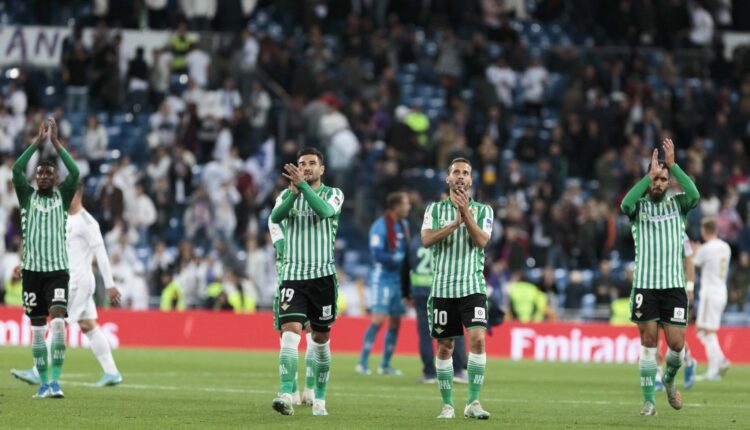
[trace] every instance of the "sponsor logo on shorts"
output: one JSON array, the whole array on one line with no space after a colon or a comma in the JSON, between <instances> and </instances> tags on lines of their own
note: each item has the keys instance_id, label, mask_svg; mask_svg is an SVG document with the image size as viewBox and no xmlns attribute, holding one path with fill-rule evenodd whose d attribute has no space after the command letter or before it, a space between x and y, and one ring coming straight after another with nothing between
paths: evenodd
<instances>
[{"instance_id":1,"label":"sponsor logo on shorts","mask_svg":"<svg viewBox=\"0 0 750 430\"><path fill-rule=\"evenodd\" d=\"M675 307L674 310L673 316L670 320L670 321L674 322L685 323L686 322L685 315L685 308L679 307Z\"/></svg>"},{"instance_id":2,"label":"sponsor logo on shorts","mask_svg":"<svg viewBox=\"0 0 750 430\"><path fill-rule=\"evenodd\" d=\"M486 309L483 307L475 307L474 316L474 317L471 322L479 322L486 323Z\"/></svg>"},{"instance_id":3,"label":"sponsor logo on shorts","mask_svg":"<svg viewBox=\"0 0 750 430\"><path fill-rule=\"evenodd\" d=\"M333 318L332 311L332 305L327 305L322 307L322 314L320 319L323 320L328 320Z\"/></svg>"},{"instance_id":4,"label":"sponsor logo on shorts","mask_svg":"<svg viewBox=\"0 0 750 430\"><path fill-rule=\"evenodd\" d=\"M62 302L66 302L65 295L65 289L59 288L55 289L54 290L53 302L58 302L58 301Z\"/></svg>"}]
</instances>

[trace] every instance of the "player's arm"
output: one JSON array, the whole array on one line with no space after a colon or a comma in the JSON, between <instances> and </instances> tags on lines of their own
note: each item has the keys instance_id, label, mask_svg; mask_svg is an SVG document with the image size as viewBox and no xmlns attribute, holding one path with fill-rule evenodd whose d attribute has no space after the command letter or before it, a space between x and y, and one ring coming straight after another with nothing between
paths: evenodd
<instances>
[{"instance_id":1,"label":"player's arm","mask_svg":"<svg viewBox=\"0 0 750 430\"><path fill-rule=\"evenodd\" d=\"M116 286L113 277L110 263L103 240L95 247L95 256L98 268L102 276L107 293L111 304L116 306L120 304L121 295L119 290Z\"/></svg>"},{"instance_id":2,"label":"player's arm","mask_svg":"<svg viewBox=\"0 0 750 430\"><path fill-rule=\"evenodd\" d=\"M291 210L298 195L291 191L285 190L277 199L276 204L271 214L270 218L270 222L276 224L280 223L287 218Z\"/></svg>"},{"instance_id":3,"label":"player's arm","mask_svg":"<svg viewBox=\"0 0 750 430\"><path fill-rule=\"evenodd\" d=\"M421 234L422 243L424 247L428 248L444 239L454 232L459 227L463 221L460 211L457 211L455 220L450 224L442 228L437 228L437 223L433 215L434 204L429 206L425 212Z\"/></svg>"},{"instance_id":4,"label":"player's arm","mask_svg":"<svg viewBox=\"0 0 750 430\"><path fill-rule=\"evenodd\" d=\"M269 231L274 248L275 248L277 257L283 255L285 247L285 237L280 225L276 223L271 222L269 218L268 227Z\"/></svg>"},{"instance_id":5,"label":"player's arm","mask_svg":"<svg viewBox=\"0 0 750 430\"><path fill-rule=\"evenodd\" d=\"M306 181L302 180L296 184L302 196L308 203L314 212L321 218L328 218L340 213L341 206L343 203L343 193L337 189L333 189L331 195L327 201L318 196Z\"/></svg>"},{"instance_id":6,"label":"player's arm","mask_svg":"<svg viewBox=\"0 0 750 430\"><path fill-rule=\"evenodd\" d=\"M51 142L58 153L69 173L65 180L61 184L59 189L63 198L64 205L66 209L69 207L77 188L80 174L78 166L59 140L57 134L57 127L55 119L51 118L48 120L49 126L49 134Z\"/></svg>"},{"instance_id":7,"label":"player's arm","mask_svg":"<svg viewBox=\"0 0 750 430\"><path fill-rule=\"evenodd\" d=\"M676 179L685 192L683 197L678 199L677 200L684 213L697 206L700 196L699 192L695 184L685 172L675 163L674 145L671 139L665 139L663 142L663 146L665 154L665 163L670 172Z\"/></svg>"},{"instance_id":8,"label":"player's arm","mask_svg":"<svg viewBox=\"0 0 750 430\"><path fill-rule=\"evenodd\" d=\"M695 256L693 251L689 240L686 235L684 242L684 265L686 284L686 290L688 298L688 304L693 304L694 294L695 270L694 256Z\"/></svg>"},{"instance_id":9,"label":"player's arm","mask_svg":"<svg viewBox=\"0 0 750 430\"><path fill-rule=\"evenodd\" d=\"M646 176L643 178L631 188L623 199L621 206L621 211L626 215L631 218L634 216L637 208L637 202L646 191L653 180L653 179L657 177L661 170L661 167L658 158L658 149L655 148L652 153L652 157L649 170Z\"/></svg>"},{"instance_id":10,"label":"player's arm","mask_svg":"<svg viewBox=\"0 0 750 430\"><path fill-rule=\"evenodd\" d=\"M20 156L12 166L12 179L17 196L21 205L24 206L29 197L34 189L29 185L28 180L25 174L25 169L29 161L37 149L41 147L47 138L48 132L45 123L41 123L38 134L32 143Z\"/></svg>"}]
</instances>

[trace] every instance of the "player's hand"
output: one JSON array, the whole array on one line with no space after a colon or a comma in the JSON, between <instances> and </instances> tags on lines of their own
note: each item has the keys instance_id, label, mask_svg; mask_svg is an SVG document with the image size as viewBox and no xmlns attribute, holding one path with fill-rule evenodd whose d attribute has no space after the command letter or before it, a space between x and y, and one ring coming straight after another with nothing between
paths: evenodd
<instances>
[{"instance_id":1,"label":"player's hand","mask_svg":"<svg viewBox=\"0 0 750 430\"><path fill-rule=\"evenodd\" d=\"M114 287L110 287L112 288L107 288L107 292L111 305L115 306L115 307L119 306L119 305L121 301L121 294L118 288Z\"/></svg>"},{"instance_id":2,"label":"player's hand","mask_svg":"<svg viewBox=\"0 0 750 430\"><path fill-rule=\"evenodd\" d=\"M687 291L688 305L692 305L694 302L694 291Z\"/></svg>"},{"instance_id":3,"label":"player's hand","mask_svg":"<svg viewBox=\"0 0 750 430\"><path fill-rule=\"evenodd\" d=\"M289 187L288 187L294 195L299 195L300 192L298 187L293 183L290 182Z\"/></svg>"},{"instance_id":4,"label":"player's hand","mask_svg":"<svg viewBox=\"0 0 750 430\"><path fill-rule=\"evenodd\" d=\"M12 275L14 279L20 279L22 275L22 272L21 265L19 264L15 266L13 270L13 275Z\"/></svg>"},{"instance_id":5,"label":"player's hand","mask_svg":"<svg viewBox=\"0 0 750 430\"><path fill-rule=\"evenodd\" d=\"M301 170L295 165L288 162L284 167L286 173L282 173L284 177L290 180L292 184L296 185L297 184L304 180Z\"/></svg>"},{"instance_id":6,"label":"player's hand","mask_svg":"<svg viewBox=\"0 0 750 430\"><path fill-rule=\"evenodd\" d=\"M456 212L456 217L452 225L452 226L454 229L459 227L463 221L463 218L460 210Z\"/></svg>"},{"instance_id":7,"label":"player's hand","mask_svg":"<svg viewBox=\"0 0 750 430\"><path fill-rule=\"evenodd\" d=\"M57 126L54 118L51 117L47 119L48 125L49 135L51 142L56 150L61 149L62 145L58 139L58 135Z\"/></svg>"},{"instance_id":8,"label":"player's hand","mask_svg":"<svg viewBox=\"0 0 750 430\"><path fill-rule=\"evenodd\" d=\"M32 144L38 148L38 149L42 147L46 140L48 136L47 122L42 122L39 129L38 133Z\"/></svg>"},{"instance_id":9,"label":"player's hand","mask_svg":"<svg viewBox=\"0 0 750 430\"><path fill-rule=\"evenodd\" d=\"M675 151L673 142L670 138L666 138L662 143L663 148L665 153L665 163L667 168L671 168L675 163Z\"/></svg>"},{"instance_id":10,"label":"player's hand","mask_svg":"<svg viewBox=\"0 0 750 430\"><path fill-rule=\"evenodd\" d=\"M658 149L654 149L652 153L652 157L650 167L648 174L649 177L653 180L658 176L661 170L658 159Z\"/></svg>"},{"instance_id":11,"label":"player's hand","mask_svg":"<svg viewBox=\"0 0 750 430\"><path fill-rule=\"evenodd\" d=\"M461 189L462 190L457 190L457 200L459 209L464 217L469 216L469 198L468 194L465 190Z\"/></svg>"}]
</instances>

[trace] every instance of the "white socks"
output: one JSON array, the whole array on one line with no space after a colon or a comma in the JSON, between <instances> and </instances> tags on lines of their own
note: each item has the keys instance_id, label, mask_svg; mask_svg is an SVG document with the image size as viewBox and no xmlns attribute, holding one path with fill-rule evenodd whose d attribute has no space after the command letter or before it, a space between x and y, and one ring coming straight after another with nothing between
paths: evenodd
<instances>
[{"instance_id":1,"label":"white socks","mask_svg":"<svg viewBox=\"0 0 750 430\"><path fill-rule=\"evenodd\" d=\"M96 327L85 334L89 341L91 350L94 354L99 362L104 372L108 374L115 374L119 373L114 361L111 350L111 348L104 334L100 329L99 326L94 326Z\"/></svg>"}]
</instances>

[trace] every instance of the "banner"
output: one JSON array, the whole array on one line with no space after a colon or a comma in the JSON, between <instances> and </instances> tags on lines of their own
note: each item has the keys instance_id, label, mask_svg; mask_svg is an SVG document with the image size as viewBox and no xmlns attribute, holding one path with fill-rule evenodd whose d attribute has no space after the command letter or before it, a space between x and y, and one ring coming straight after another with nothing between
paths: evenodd
<instances>
[{"instance_id":1,"label":"banner","mask_svg":"<svg viewBox=\"0 0 750 430\"><path fill-rule=\"evenodd\" d=\"M245 349L279 351L279 335L272 327L273 317L271 313L263 312L250 315L240 315L228 312L193 311L183 312L103 310L99 311L99 324L113 347ZM488 355L519 360L619 363L636 363L640 352L638 332L635 326L618 327L599 323L558 323L524 324L510 323L494 328L491 336L487 336L486 347ZM332 328L332 350L339 352L359 352L363 335L370 322L368 318L352 317L340 317ZM0 307L0 345L31 345L31 327L21 308ZM721 327L719 338L721 346L728 359L735 363L750 363L750 344L741 340L750 338L750 327ZM403 319L396 354L418 355L418 341L415 319ZM73 323L68 328L68 343L71 347L88 346L87 339ZM687 339L694 355L700 362L706 362L702 344L696 339L694 329L690 327ZM376 353L382 346L383 329L374 347Z\"/></svg>"},{"instance_id":2,"label":"banner","mask_svg":"<svg viewBox=\"0 0 750 430\"><path fill-rule=\"evenodd\" d=\"M0 26L0 66L14 65L44 67L61 67L63 41L71 32L71 28L65 27L19 26ZM144 57L145 61L150 64L152 59L151 52L154 48L163 48L167 46L171 32L165 31L156 31L124 30L110 30L110 38L118 33L122 35L121 49L126 59L131 59L134 55L137 47L141 46L145 49ZM84 44L90 51L92 44L94 29L88 28L83 31ZM193 40L198 40L197 34L189 33Z\"/></svg>"}]
</instances>

